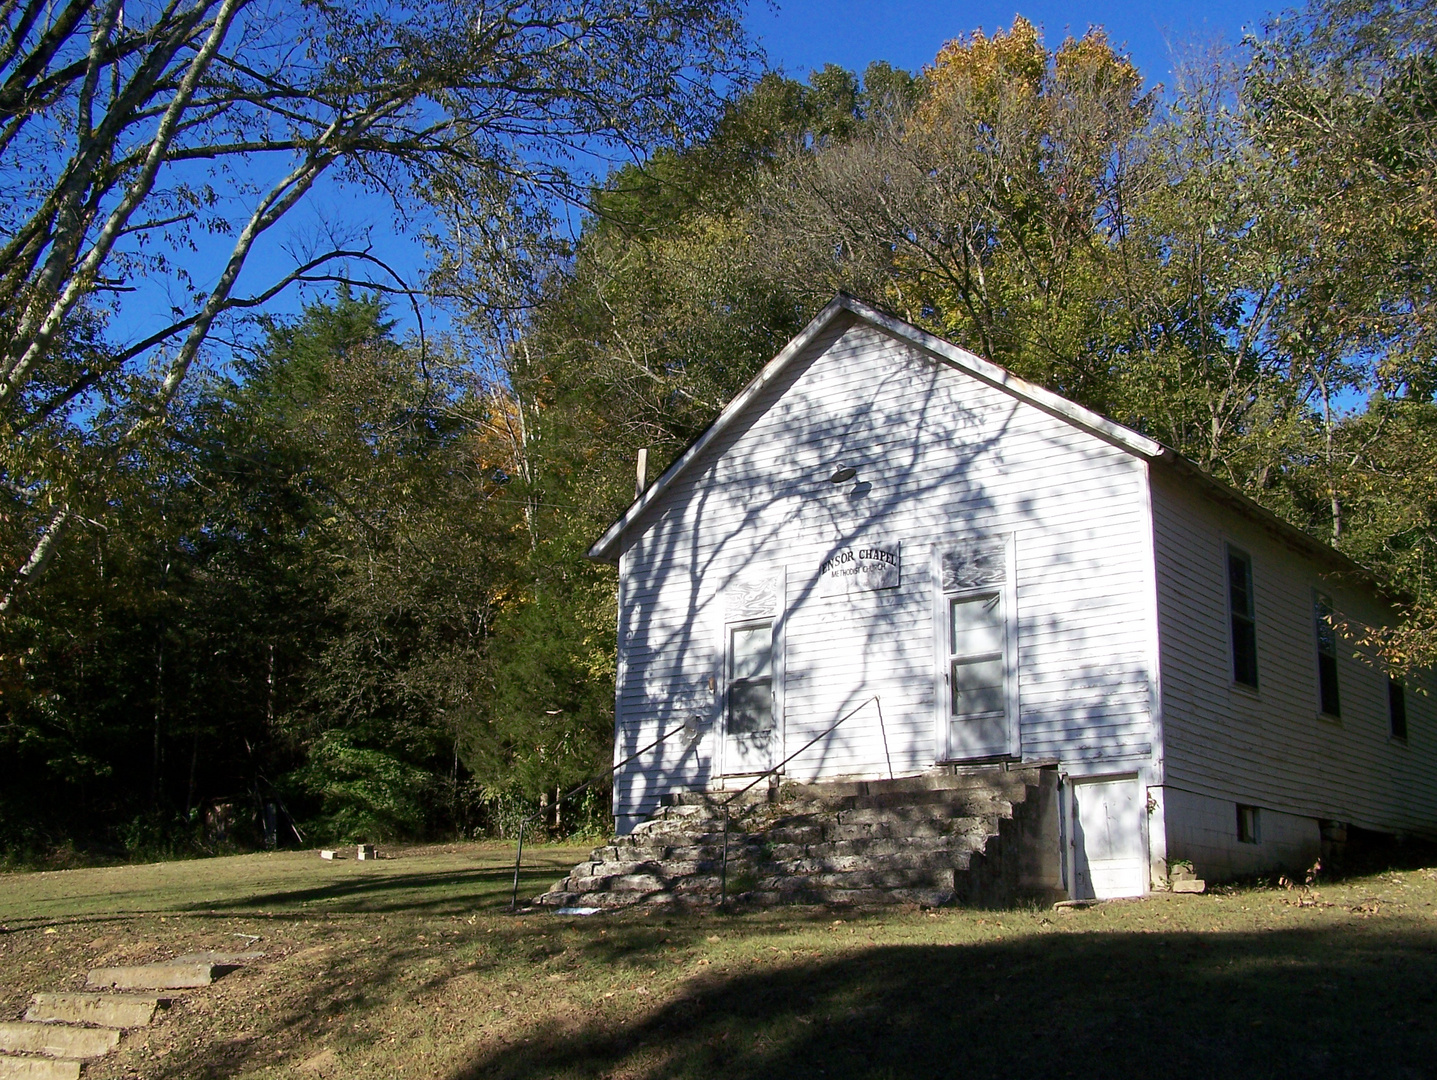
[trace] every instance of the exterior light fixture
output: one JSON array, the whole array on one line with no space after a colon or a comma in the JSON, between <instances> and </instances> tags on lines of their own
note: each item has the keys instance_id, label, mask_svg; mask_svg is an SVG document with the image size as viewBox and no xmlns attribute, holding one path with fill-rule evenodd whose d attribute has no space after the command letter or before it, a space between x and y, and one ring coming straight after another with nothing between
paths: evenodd
<instances>
[{"instance_id":1,"label":"exterior light fixture","mask_svg":"<svg viewBox=\"0 0 1437 1080\"><path fill-rule=\"evenodd\" d=\"M856 477L857 471L854 467L845 466L840 463L836 467L835 471L829 479L831 483L838 484L846 483Z\"/></svg>"}]
</instances>

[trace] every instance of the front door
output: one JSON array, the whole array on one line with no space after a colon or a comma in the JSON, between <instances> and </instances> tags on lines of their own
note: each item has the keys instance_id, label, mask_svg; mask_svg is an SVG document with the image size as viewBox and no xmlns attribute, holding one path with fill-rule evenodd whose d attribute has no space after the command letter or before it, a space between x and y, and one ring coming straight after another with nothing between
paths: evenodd
<instances>
[{"instance_id":1,"label":"front door","mask_svg":"<svg viewBox=\"0 0 1437 1080\"><path fill-rule=\"evenodd\" d=\"M945 676L947 684L947 760L954 761L1003 756L1010 752L1010 673L1007 622L1003 591L999 590L971 592L945 597L948 651Z\"/></svg>"},{"instance_id":2,"label":"front door","mask_svg":"<svg viewBox=\"0 0 1437 1080\"><path fill-rule=\"evenodd\" d=\"M775 705L773 624L771 620L728 627L728 660L725 719L724 772L730 775L759 774L778 764L780 743Z\"/></svg>"},{"instance_id":3,"label":"front door","mask_svg":"<svg viewBox=\"0 0 1437 1080\"><path fill-rule=\"evenodd\" d=\"M1103 899L1143 895L1147 870L1143 826L1144 802L1140 783L1132 777L1119 780L1083 781L1073 783L1073 831L1072 844L1076 899Z\"/></svg>"}]
</instances>

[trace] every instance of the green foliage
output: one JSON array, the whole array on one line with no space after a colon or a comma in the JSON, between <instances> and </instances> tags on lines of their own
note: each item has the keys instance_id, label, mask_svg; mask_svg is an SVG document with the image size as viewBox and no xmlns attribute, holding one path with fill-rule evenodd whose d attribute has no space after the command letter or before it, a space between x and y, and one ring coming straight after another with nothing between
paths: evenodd
<instances>
[{"instance_id":1,"label":"green foliage","mask_svg":"<svg viewBox=\"0 0 1437 1080\"><path fill-rule=\"evenodd\" d=\"M1437 272L1437 49L1429 6L1397 0L1323 0L1248 43L1245 64L1220 55L1188 67L1162 98L1099 29L1049 48L1031 23L951 41L919 75L876 62L860 75L829 64L802 82L769 73L669 144L596 186L576 245L556 240L550 213L486 171L452 176L435 194L456 224L433 283L459 311L457 336L431 347L397 339L381 299L344 288L290 320L272 320L227 378L213 376L177 396L168 425L126 443L53 568L0 625L0 749L10 769L0 792L0 847L14 855L77 844L116 855L216 849L215 806L234 818L229 842L258 842L257 816L276 795L317 839L371 840L553 827L554 800L610 763L615 621L613 574L582 554L632 497L634 452L648 447L655 476L838 288L854 290L1039 382L1157 437L1377 571L1407 605L1404 627L1362 629L1397 669L1437 661L1437 410L1437 341L1430 283ZM12 447L0 500L0 551L18 568L89 465L136 422L131 403L156 386L96 381L89 415L58 407ZM104 349L105 316L81 306L70 314L28 401L64 393ZM558 830L593 830L608 811L602 781L560 812Z\"/></svg>"},{"instance_id":2,"label":"green foliage","mask_svg":"<svg viewBox=\"0 0 1437 1080\"><path fill-rule=\"evenodd\" d=\"M565 582L539 586L536 593L509 606L497 619L487 656L488 693L477 700L466 729L465 758L481 781L492 786L509 785L527 792L570 789L606 767L612 733L613 703L613 668L612 605L603 586L591 580L600 575L590 569L579 588ZM603 614L610 616L602 629L594 624Z\"/></svg>"},{"instance_id":3,"label":"green foliage","mask_svg":"<svg viewBox=\"0 0 1437 1080\"><path fill-rule=\"evenodd\" d=\"M626 467L637 447L649 446L662 466L837 288L863 294L1039 383L1160 439L1305 528L1352 551L1413 596L1430 595L1424 539L1429 475L1410 413L1383 402L1429 403L1436 384L1430 287L1437 230L1437 121L1431 5L1333 0L1274 25L1250 43L1245 67L1219 52L1190 61L1163 99L1098 28L1049 50L1030 22L949 42L919 78L875 64L862 77L828 65L803 84L770 75L734 103L710 140L664 156L644 185L642 169L621 170L601 192L570 267L551 287L525 339L531 353L515 379L576 458L578 474L545 496L593 505L601 491L610 517L627 501ZM1408 454L1390 441L1402 430Z\"/></svg>"},{"instance_id":4,"label":"green foliage","mask_svg":"<svg viewBox=\"0 0 1437 1080\"><path fill-rule=\"evenodd\" d=\"M432 772L378 749L355 745L347 731L325 731L308 746L306 764L289 775L290 782L319 804L318 816L311 821L317 840L350 843L409 838L425 834L436 784Z\"/></svg>"}]
</instances>

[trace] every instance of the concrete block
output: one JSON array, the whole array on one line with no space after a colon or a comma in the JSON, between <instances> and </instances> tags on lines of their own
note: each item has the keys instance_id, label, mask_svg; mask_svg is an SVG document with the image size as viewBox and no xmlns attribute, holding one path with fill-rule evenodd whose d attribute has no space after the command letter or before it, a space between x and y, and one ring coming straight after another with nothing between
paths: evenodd
<instances>
[{"instance_id":1,"label":"concrete block","mask_svg":"<svg viewBox=\"0 0 1437 1080\"><path fill-rule=\"evenodd\" d=\"M320 852L320 858L323 860L335 860L338 856L338 851L331 849L322 849Z\"/></svg>"},{"instance_id":2,"label":"concrete block","mask_svg":"<svg viewBox=\"0 0 1437 1080\"><path fill-rule=\"evenodd\" d=\"M15 1022L0 1022L0 1052L38 1054L56 1058L81 1059L103 1056L119 1044L120 1031L108 1028L86 1028L55 1024L19 1021Z\"/></svg>"},{"instance_id":3,"label":"concrete block","mask_svg":"<svg viewBox=\"0 0 1437 1080\"><path fill-rule=\"evenodd\" d=\"M372 860L377 857L375 849L372 845L366 844L357 845L357 853L356 858L361 861L366 860Z\"/></svg>"},{"instance_id":4,"label":"concrete block","mask_svg":"<svg viewBox=\"0 0 1437 1080\"><path fill-rule=\"evenodd\" d=\"M90 1024L111 1028L131 1028L149 1025L161 999L154 997L127 995L72 993L42 993L33 996L24 1019L33 1022L56 1022Z\"/></svg>"},{"instance_id":5,"label":"concrete block","mask_svg":"<svg viewBox=\"0 0 1437 1080\"><path fill-rule=\"evenodd\" d=\"M1171 881L1171 888L1174 893L1189 893L1200 894L1205 892L1205 881L1200 879L1180 879Z\"/></svg>"},{"instance_id":6,"label":"concrete block","mask_svg":"<svg viewBox=\"0 0 1437 1080\"><path fill-rule=\"evenodd\" d=\"M0 1055L0 1080L79 1080L81 1066L80 1062L40 1058L20 1058Z\"/></svg>"},{"instance_id":7,"label":"concrete block","mask_svg":"<svg viewBox=\"0 0 1437 1080\"><path fill-rule=\"evenodd\" d=\"M87 977L87 985L97 987L112 987L118 989L175 989L208 986L213 982L217 973L217 966L209 963L193 963L185 964L170 963L125 967L104 968L92 970Z\"/></svg>"}]
</instances>

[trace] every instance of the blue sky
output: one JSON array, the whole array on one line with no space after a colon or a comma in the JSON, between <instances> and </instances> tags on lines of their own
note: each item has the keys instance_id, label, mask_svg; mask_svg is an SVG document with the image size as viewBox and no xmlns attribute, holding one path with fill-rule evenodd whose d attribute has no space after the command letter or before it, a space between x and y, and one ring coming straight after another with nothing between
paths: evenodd
<instances>
[{"instance_id":1,"label":"blue sky","mask_svg":"<svg viewBox=\"0 0 1437 1080\"><path fill-rule=\"evenodd\" d=\"M987 33L1010 26L1017 13L1043 28L1046 43L1053 48L1069 35L1080 36L1092 25L1103 26L1115 44L1124 47L1151 83L1169 80L1172 54L1193 43L1220 38L1237 45L1246 29L1258 30L1270 5L1239 0L1186 6L1127 2L1058 3L1051 0L1014 7L1012 0L998 3L880 2L873 0L788 0L771 6L757 0L751 8L746 24L767 50L770 63L799 78L828 61L859 71L871 60L883 60L913 71L932 60L943 43L979 27Z\"/></svg>"},{"instance_id":2,"label":"blue sky","mask_svg":"<svg viewBox=\"0 0 1437 1080\"><path fill-rule=\"evenodd\" d=\"M874 0L785 0L780 5L755 0L745 22L766 51L769 64L803 80L813 68L832 62L859 72L872 60L881 60L915 71L931 61L944 42L981 27L987 33L1010 26L1019 9L1007 3L939 3L932 0L881 3ZM1150 83L1170 82L1172 57L1195 44L1220 39L1236 45L1247 30L1259 28L1269 8L1259 3L1234 0L1208 6L1177 9L1127 2L1063 4L1045 0L1023 5L1021 13L1040 27L1050 48L1096 24L1104 27L1115 44L1126 49ZM369 233L375 251L417 284L422 272L425 254L414 240L398 234L388 203L324 182L263 240L253 253L241 281L241 293L275 279L294 264L287 250L307 246L303 241L341 222L350 235ZM163 323L170 302L152 285L130 295L114 327L124 337L136 336ZM200 282L216 275L228 247L210 240L191 260ZM297 312L301 295L293 289L270 306L276 312ZM414 315L402 301L391 309L402 331L414 328ZM447 326L443 312L430 312L425 318L431 333ZM369 269L358 265L352 269L358 277Z\"/></svg>"}]
</instances>

